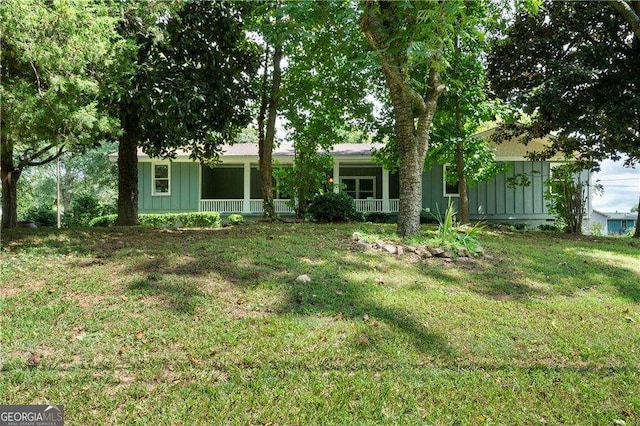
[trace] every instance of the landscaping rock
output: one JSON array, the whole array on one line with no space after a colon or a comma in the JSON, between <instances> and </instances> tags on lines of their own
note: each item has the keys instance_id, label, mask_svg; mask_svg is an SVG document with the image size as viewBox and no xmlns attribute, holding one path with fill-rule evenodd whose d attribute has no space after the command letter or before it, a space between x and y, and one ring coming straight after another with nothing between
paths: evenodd
<instances>
[{"instance_id":1,"label":"landscaping rock","mask_svg":"<svg viewBox=\"0 0 640 426\"><path fill-rule=\"evenodd\" d=\"M371 249L372 247L373 246L369 243L363 240L359 240L358 239L357 244L365 249Z\"/></svg>"},{"instance_id":2,"label":"landscaping rock","mask_svg":"<svg viewBox=\"0 0 640 426\"><path fill-rule=\"evenodd\" d=\"M396 247L396 251L399 256L403 255L404 253L404 247L399 245Z\"/></svg>"},{"instance_id":3,"label":"landscaping rock","mask_svg":"<svg viewBox=\"0 0 640 426\"><path fill-rule=\"evenodd\" d=\"M430 251L426 250L428 251L421 252L422 257L427 258L432 258L433 256L433 255ZM418 254L418 250L416 253Z\"/></svg>"},{"instance_id":4,"label":"landscaping rock","mask_svg":"<svg viewBox=\"0 0 640 426\"><path fill-rule=\"evenodd\" d=\"M354 232L351 237L352 240L355 241L360 241L362 238L362 234L358 232Z\"/></svg>"},{"instance_id":5,"label":"landscaping rock","mask_svg":"<svg viewBox=\"0 0 640 426\"><path fill-rule=\"evenodd\" d=\"M437 247L434 247L429 250L432 255L435 256L439 257L444 255L445 251L441 248Z\"/></svg>"},{"instance_id":6,"label":"landscaping rock","mask_svg":"<svg viewBox=\"0 0 640 426\"><path fill-rule=\"evenodd\" d=\"M394 245L387 244L383 246L384 250L391 254L396 254L397 252L397 247Z\"/></svg>"},{"instance_id":7,"label":"landscaping rock","mask_svg":"<svg viewBox=\"0 0 640 426\"><path fill-rule=\"evenodd\" d=\"M304 274L299 276L298 276L295 281L298 282L304 283L308 283L311 282L311 278L308 275Z\"/></svg>"},{"instance_id":8,"label":"landscaping rock","mask_svg":"<svg viewBox=\"0 0 640 426\"><path fill-rule=\"evenodd\" d=\"M411 246L406 246L405 248L407 252L414 253L418 250L417 247Z\"/></svg>"}]
</instances>

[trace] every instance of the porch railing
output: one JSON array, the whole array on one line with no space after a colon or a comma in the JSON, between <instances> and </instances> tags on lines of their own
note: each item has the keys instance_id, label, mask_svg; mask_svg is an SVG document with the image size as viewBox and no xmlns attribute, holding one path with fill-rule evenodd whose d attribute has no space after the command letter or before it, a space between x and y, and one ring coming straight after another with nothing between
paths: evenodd
<instances>
[{"instance_id":1,"label":"porch railing","mask_svg":"<svg viewBox=\"0 0 640 426\"><path fill-rule=\"evenodd\" d=\"M233 213L246 213L243 199L201 199L199 202L199 211L208 212ZM295 211L286 205L287 199L274 199L274 206L277 213L292 213ZM263 199L251 199L249 202L249 213L261 214L263 211Z\"/></svg>"},{"instance_id":2,"label":"porch railing","mask_svg":"<svg viewBox=\"0 0 640 426\"><path fill-rule=\"evenodd\" d=\"M246 213L244 205L244 200L240 199L201 199L199 202L199 211L213 211L223 213ZM355 201L357 210L364 213L375 212L383 212L384 200L380 199L359 199ZM285 204L290 200L284 199L274 199L274 206L277 213L294 213L294 210ZM249 209L248 213L261 214L263 211L263 199L251 199L249 202ZM389 212L398 212L399 199L388 199Z\"/></svg>"}]
</instances>

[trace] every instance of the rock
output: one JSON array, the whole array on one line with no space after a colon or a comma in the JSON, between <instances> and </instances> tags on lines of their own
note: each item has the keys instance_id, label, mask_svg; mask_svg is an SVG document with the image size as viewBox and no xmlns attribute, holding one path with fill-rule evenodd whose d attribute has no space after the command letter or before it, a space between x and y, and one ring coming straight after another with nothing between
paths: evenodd
<instances>
[{"instance_id":1,"label":"rock","mask_svg":"<svg viewBox=\"0 0 640 426\"><path fill-rule=\"evenodd\" d=\"M455 256L454 255L452 252L448 251L444 251L441 256L442 257L446 259L451 259Z\"/></svg>"},{"instance_id":2,"label":"rock","mask_svg":"<svg viewBox=\"0 0 640 426\"><path fill-rule=\"evenodd\" d=\"M362 238L362 234L358 232L354 232L351 237L352 240L355 241L360 241Z\"/></svg>"},{"instance_id":3,"label":"rock","mask_svg":"<svg viewBox=\"0 0 640 426\"><path fill-rule=\"evenodd\" d=\"M427 258L432 258L433 256L433 254L431 252L427 250L428 251L421 252L422 257ZM418 251L415 253L417 254L420 252Z\"/></svg>"},{"instance_id":4,"label":"rock","mask_svg":"<svg viewBox=\"0 0 640 426\"><path fill-rule=\"evenodd\" d=\"M493 256L488 254L484 254L483 257L487 259L492 260L494 257Z\"/></svg>"},{"instance_id":5,"label":"rock","mask_svg":"<svg viewBox=\"0 0 640 426\"><path fill-rule=\"evenodd\" d=\"M399 256L403 255L404 253L404 247L400 245L399 244L396 248L396 251Z\"/></svg>"},{"instance_id":6,"label":"rock","mask_svg":"<svg viewBox=\"0 0 640 426\"><path fill-rule=\"evenodd\" d=\"M397 250L396 246L388 244L387 244L383 246L384 250L391 254L396 254Z\"/></svg>"},{"instance_id":7,"label":"rock","mask_svg":"<svg viewBox=\"0 0 640 426\"><path fill-rule=\"evenodd\" d=\"M371 249L372 247L372 245L371 244L366 242L367 241L359 240L358 239L357 244L360 246L366 249Z\"/></svg>"},{"instance_id":8,"label":"rock","mask_svg":"<svg viewBox=\"0 0 640 426\"><path fill-rule=\"evenodd\" d=\"M377 241L374 246L380 249L383 249L385 245L384 241L380 241L382 240L378 241Z\"/></svg>"},{"instance_id":9,"label":"rock","mask_svg":"<svg viewBox=\"0 0 640 426\"><path fill-rule=\"evenodd\" d=\"M405 248L407 252L414 253L418 250L417 247L411 246L406 246Z\"/></svg>"},{"instance_id":10,"label":"rock","mask_svg":"<svg viewBox=\"0 0 640 426\"><path fill-rule=\"evenodd\" d=\"M429 250L432 255L435 256L442 256L445 252L442 248L438 247L434 247Z\"/></svg>"},{"instance_id":11,"label":"rock","mask_svg":"<svg viewBox=\"0 0 640 426\"><path fill-rule=\"evenodd\" d=\"M444 260L442 261L449 263L453 261L453 259L451 258L445 257L441 258Z\"/></svg>"},{"instance_id":12,"label":"rock","mask_svg":"<svg viewBox=\"0 0 640 426\"><path fill-rule=\"evenodd\" d=\"M304 283L308 283L311 282L311 278L308 275L304 274L299 276L298 276L295 281L298 282Z\"/></svg>"}]
</instances>

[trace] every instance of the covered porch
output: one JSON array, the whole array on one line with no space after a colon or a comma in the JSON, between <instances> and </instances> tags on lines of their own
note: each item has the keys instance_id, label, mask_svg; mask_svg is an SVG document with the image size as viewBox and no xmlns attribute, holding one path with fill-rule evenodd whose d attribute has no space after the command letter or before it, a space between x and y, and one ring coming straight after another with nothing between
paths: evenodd
<instances>
[{"instance_id":1,"label":"covered porch","mask_svg":"<svg viewBox=\"0 0 640 426\"><path fill-rule=\"evenodd\" d=\"M263 213L263 201L257 164L249 161L240 164L220 165L213 168L202 166L200 172L200 197L198 205L198 211L213 211L225 214L237 213L258 215ZM333 170L328 171L327 177L335 192L344 191L354 198L357 211L365 213L377 212L390 213L397 213L399 201L398 177L379 165L368 163L354 163L335 161ZM294 209L287 205L288 199L281 195L277 183L274 187L274 201L275 209L278 214L294 214Z\"/></svg>"}]
</instances>

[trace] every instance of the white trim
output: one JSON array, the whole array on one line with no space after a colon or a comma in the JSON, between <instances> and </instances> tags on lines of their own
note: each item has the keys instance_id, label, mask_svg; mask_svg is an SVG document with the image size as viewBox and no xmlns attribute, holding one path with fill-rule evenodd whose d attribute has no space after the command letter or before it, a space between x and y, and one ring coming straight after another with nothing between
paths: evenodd
<instances>
[{"instance_id":1,"label":"white trim","mask_svg":"<svg viewBox=\"0 0 640 426\"><path fill-rule=\"evenodd\" d=\"M243 193L244 197L243 200L243 213L250 213L251 211L250 203L251 197L250 198L251 192L251 163L248 161L246 161L243 166Z\"/></svg>"},{"instance_id":2,"label":"white trim","mask_svg":"<svg viewBox=\"0 0 640 426\"><path fill-rule=\"evenodd\" d=\"M333 192L336 193L340 192L340 162L336 159L334 159L333 172Z\"/></svg>"},{"instance_id":3,"label":"white trim","mask_svg":"<svg viewBox=\"0 0 640 426\"><path fill-rule=\"evenodd\" d=\"M151 163L151 196L171 196L171 162L165 160L163 161L155 161ZM164 192L156 193L156 186L155 167L161 165L167 165L167 178L158 178L156 179L167 180L168 187L167 185L168 192Z\"/></svg>"},{"instance_id":4,"label":"white trim","mask_svg":"<svg viewBox=\"0 0 640 426\"><path fill-rule=\"evenodd\" d=\"M455 193L448 193L447 190L447 181L446 176L447 166L451 166L449 164L445 164L441 167L443 167L443 171L442 175L443 179L443 197L447 198L452 197L459 197L459 191ZM458 182L458 189L459 187L459 180Z\"/></svg>"},{"instance_id":5,"label":"white trim","mask_svg":"<svg viewBox=\"0 0 640 426\"><path fill-rule=\"evenodd\" d=\"M382 211L386 213L386 212L390 212L389 193L389 170L382 168Z\"/></svg>"}]
</instances>

